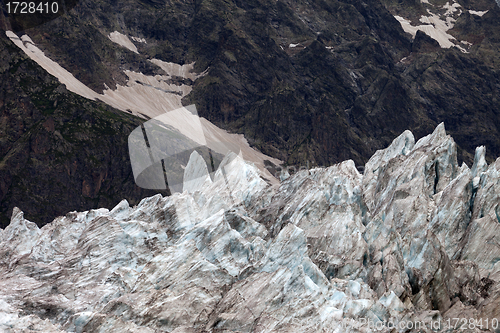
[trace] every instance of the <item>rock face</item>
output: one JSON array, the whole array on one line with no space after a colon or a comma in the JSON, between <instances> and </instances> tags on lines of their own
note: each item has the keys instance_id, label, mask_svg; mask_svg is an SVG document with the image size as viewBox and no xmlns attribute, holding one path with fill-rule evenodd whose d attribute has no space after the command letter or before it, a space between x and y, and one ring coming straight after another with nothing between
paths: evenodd
<instances>
[{"instance_id":1,"label":"rock face","mask_svg":"<svg viewBox=\"0 0 500 333\"><path fill-rule=\"evenodd\" d=\"M135 185L128 154L127 137L133 129L142 123L141 119L122 113L98 101L91 101L72 93L19 50L2 32L0 36L0 229L8 226L14 206L20 207L29 219L41 226L51 221L57 216L73 210L84 210L99 207L112 207L125 198L136 204L144 197L154 195L158 191L146 191Z\"/></svg>"},{"instance_id":2,"label":"rock face","mask_svg":"<svg viewBox=\"0 0 500 333\"><path fill-rule=\"evenodd\" d=\"M364 165L374 152L385 147L404 130L409 129L419 138L427 134L441 122L445 122L457 145L458 160L472 163L475 146L486 144L489 164L500 154L499 128L500 88L500 10L493 0L431 0L427 1L365 0L285 0L228 1L206 0L202 2L133 0L110 2L95 0L81 0L69 14L27 32L44 52L97 92L126 83L124 69L149 75L163 74L161 69L148 61L154 58L181 64L196 62L195 71L207 74L192 85L193 91L183 99L184 105L195 104L200 115L223 129L242 134L264 153L293 165L330 165L350 158L358 165ZM445 32L457 47L441 48L438 42L422 32L413 37L404 31L400 23L394 16L405 17L413 26L424 25L428 28L445 24L450 29ZM116 31L131 39L129 49L113 43L108 36Z\"/></svg>"},{"instance_id":3,"label":"rock face","mask_svg":"<svg viewBox=\"0 0 500 333\"><path fill-rule=\"evenodd\" d=\"M271 0L239 1L122 0L118 1L80 0L75 7L55 20L25 31L46 54L97 93L106 90L128 99L121 89L129 84L146 88L149 78L168 90L184 105L195 104L199 114L225 130L244 135L253 147L290 165L329 165L349 159L363 166L377 149L385 147L404 130L410 129L418 140L443 121L457 142L457 159L472 164L475 146L486 145L488 164L500 153L500 98L500 10L493 0L431 0L427 1L363 0ZM130 180L126 158L111 166L107 156L127 156L122 141L136 122L128 117L110 118L99 112L99 117L84 106L96 111L100 108L72 95L74 106L63 105L62 96L54 89L60 85L39 72L28 62L10 60L18 51L1 38L0 91L1 133L7 133L7 139L0 137L0 166L16 172L0 170L0 228L7 225L14 206L20 207L28 218L41 225L68 211L113 206L124 197L134 204L143 196ZM60 125L69 123L84 134L70 139L93 147L77 159L79 177L74 180L52 178L74 169L74 159L69 157L50 166L50 181L45 180L47 161L39 156L45 154L47 135L60 145L60 138L49 133L58 131L63 138L73 135L63 131ZM453 28L446 31L458 47L441 48L438 42L420 31L414 38L403 30L395 15L406 18L413 26L426 24L428 28L453 19ZM195 81L196 74L166 68L164 62L174 62L186 70L194 61L196 73L204 75ZM120 133L101 147L103 128L112 128ZM28 155L27 132L34 124L31 146L37 153ZM0 30L18 30L10 26L0 10ZM93 133L95 117L103 119L106 124ZM133 98L138 108L153 98ZM59 112L82 107L83 114ZM9 150L23 134L22 147ZM55 162L57 157L50 150L48 160ZM438 23L428 10L441 18ZM33 100L34 108L26 99Z\"/></svg>"},{"instance_id":4,"label":"rock face","mask_svg":"<svg viewBox=\"0 0 500 333\"><path fill-rule=\"evenodd\" d=\"M364 174L360 174L351 160L330 167L299 171L282 182L280 186L271 186L261 178L258 170L234 155L227 155L212 180L203 164L203 160L193 153L186 171L185 191L168 197L152 196L131 207L125 199L112 210L102 209L66 214L40 229L24 218L21 210L15 209L9 226L0 232L0 329L8 332L411 332L410 323L424 332L453 330L446 325L455 318L489 319L490 327L482 326L482 331L492 331L492 319L500 316L499 252L500 222L499 198L500 188L500 159L488 166L484 161L485 148L477 148L474 167L457 166L456 145L441 123L432 133L415 142L412 132L405 131L386 149L377 151L367 163ZM468 332L480 332L481 327L472 325Z\"/></svg>"}]
</instances>

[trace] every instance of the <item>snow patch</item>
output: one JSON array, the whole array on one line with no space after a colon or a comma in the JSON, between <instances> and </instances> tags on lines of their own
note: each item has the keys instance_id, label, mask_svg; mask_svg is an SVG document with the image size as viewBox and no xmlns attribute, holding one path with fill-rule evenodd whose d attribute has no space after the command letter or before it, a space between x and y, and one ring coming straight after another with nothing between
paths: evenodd
<instances>
[{"instance_id":1,"label":"snow patch","mask_svg":"<svg viewBox=\"0 0 500 333\"><path fill-rule=\"evenodd\" d=\"M61 83L65 84L67 89L88 99L95 100L99 95L91 89L75 78L72 74L55 62L50 59L36 46L28 35L23 35L20 39L16 34L11 31L6 31L6 34L14 44L22 50L33 60L37 63L50 74L58 78Z\"/></svg>"},{"instance_id":2,"label":"snow patch","mask_svg":"<svg viewBox=\"0 0 500 333\"><path fill-rule=\"evenodd\" d=\"M469 10L469 13L474 15L481 16L482 16L488 12L488 10L484 11L479 11Z\"/></svg>"},{"instance_id":3,"label":"snow patch","mask_svg":"<svg viewBox=\"0 0 500 333\"><path fill-rule=\"evenodd\" d=\"M115 43L116 43L126 48L135 53L139 54L139 53L136 47L130 40L126 35L124 35L117 31L114 31L108 35L108 38Z\"/></svg>"},{"instance_id":4,"label":"snow patch","mask_svg":"<svg viewBox=\"0 0 500 333\"><path fill-rule=\"evenodd\" d=\"M131 37L133 41L141 43L143 43L147 44L147 41L143 38L135 37Z\"/></svg>"},{"instance_id":5,"label":"snow patch","mask_svg":"<svg viewBox=\"0 0 500 333\"><path fill-rule=\"evenodd\" d=\"M161 68L170 76L176 76L188 79L195 80L202 76L206 75L206 71L202 73L198 74L193 72L194 68L194 61L193 63L181 65L169 62L167 62L157 59L152 59L150 61Z\"/></svg>"},{"instance_id":6,"label":"snow patch","mask_svg":"<svg viewBox=\"0 0 500 333\"><path fill-rule=\"evenodd\" d=\"M418 30L422 31L437 41L442 48L449 48L455 46L459 48L463 53L467 52L464 48L460 46L453 43L452 40L456 40L454 37L446 32L447 31L452 28L455 21L452 17L447 16L446 20L442 20L439 16L428 11L431 16L422 16L419 21L426 24L415 26L411 25L410 21L400 16L394 16L400 23L404 31L411 34L414 38Z\"/></svg>"},{"instance_id":7,"label":"snow patch","mask_svg":"<svg viewBox=\"0 0 500 333\"><path fill-rule=\"evenodd\" d=\"M448 1L443 7L443 9L447 9L447 11L443 14L446 16L452 15L454 12L459 11L459 15L461 12L461 10L457 9L462 6L458 3L454 2L454 3L450 5L450 4Z\"/></svg>"},{"instance_id":8,"label":"snow patch","mask_svg":"<svg viewBox=\"0 0 500 333\"><path fill-rule=\"evenodd\" d=\"M117 85L117 90L106 89L103 93L103 95L99 95L99 99L108 104L123 111L131 110L133 114L144 117L143 115L153 118L172 110L177 109L182 107L181 99L193 89L190 86L184 85L179 86L167 83L169 76L149 76L128 70L124 73L130 78L126 86Z\"/></svg>"}]
</instances>

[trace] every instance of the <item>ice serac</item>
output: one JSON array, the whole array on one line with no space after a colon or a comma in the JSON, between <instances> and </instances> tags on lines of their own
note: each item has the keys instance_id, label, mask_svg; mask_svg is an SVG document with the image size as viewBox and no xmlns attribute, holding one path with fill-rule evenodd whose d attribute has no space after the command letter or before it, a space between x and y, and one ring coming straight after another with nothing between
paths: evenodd
<instances>
[{"instance_id":1,"label":"ice serac","mask_svg":"<svg viewBox=\"0 0 500 333\"><path fill-rule=\"evenodd\" d=\"M475 153L473 165L471 171L473 179L473 185L476 190L479 183L481 174L485 171L486 171L488 167L487 163L485 159L486 150L485 146L481 146L476 148Z\"/></svg>"},{"instance_id":2,"label":"ice serac","mask_svg":"<svg viewBox=\"0 0 500 333\"><path fill-rule=\"evenodd\" d=\"M38 238L40 231L37 225L25 219L22 211L15 207L12 216L10 224L0 235L0 241L3 246L0 251L0 260L4 263L2 259L8 256L20 257L26 254L30 253Z\"/></svg>"},{"instance_id":3,"label":"ice serac","mask_svg":"<svg viewBox=\"0 0 500 333\"><path fill-rule=\"evenodd\" d=\"M433 322L456 318L494 318L500 316L500 244L500 159L488 166L484 159L484 147L477 148L474 166L457 165L455 144L441 123L433 133L416 141L409 131L403 132L388 148L376 152L366 165L364 175L360 174L351 160L328 167L299 171L275 186L264 180L258 168L232 152L226 156L215 173L210 175L206 162L197 152L193 152L185 169L184 191L168 197L157 195L143 200L133 208L124 200L110 211L103 209L68 214L39 229L25 218L19 209L14 210L10 226L0 232L0 332L19 332L29 329L45 332L340 332L394 332L387 323L420 322L428 327Z\"/></svg>"},{"instance_id":4,"label":"ice serac","mask_svg":"<svg viewBox=\"0 0 500 333\"><path fill-rule=\"evenodd\" d=\"M465 258L476 263L482 275L495 279L500 279L500 264L498 258L500 258L500 158L489 166L487 170L481 173L479 184L474 200L471 222L469 226L466 241L462 255Z\"/></svg>"},{"instance_id":5,"label":"ice serac","mask_svg":"<svg viewBox=\"0 0 500 333\"><path fill-rule=\"evenodd\" d=\"M204 186L205 182L211 182L210 176L208 170L206 163L202 157L200 156L198 152L194 151L191 154L189 161L184 171L183 191L187 191L191 193Z\"/></svg>"},{"instance_id":6,"label":"ice serac","mask_svg":"<svg viewBox=\"0 0 500 333\"><path fill-rule=\"evenodd\" d=\"M378 150L368 161L365 166L363 181L363 185L365 189L365 201L373 208L376 192L376 187L378 183L379 167L385 164L390 160L400 155L407 155L413 148L415 141L413 134L407 130L395 139L393 141L389 147L383 150Z\"/></svg>"}]
</instances>

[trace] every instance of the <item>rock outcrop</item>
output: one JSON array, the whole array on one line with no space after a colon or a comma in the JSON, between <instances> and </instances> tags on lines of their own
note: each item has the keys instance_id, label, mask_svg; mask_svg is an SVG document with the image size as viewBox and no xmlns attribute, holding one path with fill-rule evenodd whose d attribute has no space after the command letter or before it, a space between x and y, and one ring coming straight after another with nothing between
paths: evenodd
<instances>
[{"instance_id":1,"label":"rock outcrop","mask_svg":"<svg viewBox=\"0 0 500 333\"><path fill-rule=\"evenodd\" d=\"M124 200L110 211L106 209L70 213L41 228L26 220L20 210L15 209L9 226L0 232L0 329L7 332L376 332L411 332L410 323L424 332L449 331L448 319L463 318L475 320L467 332L494 331L500 313L499 254L500 221L499 200L500 159L488 166L484 161L484 148L478 148L473 168L457 165L455 144L441 123L433 133L415 142L411 132L405 131L386 149L378 151L367 163L364 174L358 172L351 160L329 167L300 171L284 180L279 187L270 185L261 178L258 170L235 155L227 155L212 179L203 165L204 161L194 152L186 169L186 191L165 198L159 194L143 200L133 208Z\"/></svg>"}]
</instances>

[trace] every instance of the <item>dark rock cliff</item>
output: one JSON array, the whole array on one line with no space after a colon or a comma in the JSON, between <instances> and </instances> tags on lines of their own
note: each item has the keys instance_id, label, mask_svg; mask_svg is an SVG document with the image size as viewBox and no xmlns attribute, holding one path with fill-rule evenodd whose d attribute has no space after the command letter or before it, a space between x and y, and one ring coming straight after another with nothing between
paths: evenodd
<instances>
[{"instance_id":1,"label":"dark rock cliff","mask_svg":"<svg viewBox=\"0 0 500 333\"><path fill-rule=\"evenodd\" d=\"M47 53L75 74L78 78L98 91L124 79L121 69L132 69L151 73L156 70L145 59L153 57L178 63L196 61L196 69L202 71L208 68L208 75L194 83L193 92L184 99L186 104L195 103L200 114L225 129L245 134L250 142L265 153L279 158L290 164L326 165L349 158L361 166L375 150L385 146L405 129L411 129L418 138L443 121L457 142L459 159L471 164L475 145L487 145L488 160L500 153L498 129L500 103L497 98L500 89L498 53L499 37L499 10L493 1L470 1L462 4L463 8L490 11L482 17L463 12L451 33L456 37L474 44L466 55L456 48L442 49L420 33L414 41L406 34L392 14L408 14L417 7L398 2L372 0L256 1L144 1L130 0L117 2L81 1L70 14L29 32ZM141 56L112 43L105 36L114 30L146 39L148 44L136 43Z\"/></svg>"},{"instance_id":2,"label":"dark rock cliff","mask_svg":"<svg viewBox=\"0 0 500 333\"><path fill-rule=\"evenodd\" d=\"M126 197L134 202L155 192L142 190L135 185L128 155L127 136L142 121L115 110L102 103L90 101L70 92L53 77L31 60L1 33L0 38L0 220L0 229L8 225L14 205L22 208L35 223L42 225L50 221L56 216L75 210L90 209L98 206L111 207Z\"/></svg>"},{"instance_id":3,"label":"dark rock cliff","mask_svg":"<svg viewBox=\"0 0 500 333\"><path fill-rule=\"evenodd\" d=\"M449 33L471 45L466 54L456 48L442 49L428 36L419 32L414 40L404 32L393 15L404 15L417 20L426 10L420 2L367 0L207 1L163 1L133 0L115 1L83 0L67 14L28 31L33 40L48 55L97 92L126 82L125 69L150 75L162 72L147 59L155 58L181 64L196 61L195 70L208 73L193 84L193 90L184 100L185 105L195 103L200 115L229 131L243 133L252 145L290 165L328 165L352 158L357 165L363 165L375 151L386 146L405 129L410 129L418 139L442 121L457 143L458 160L472 164L474 147L486 145L487 161L500 154L500 51L500 11L494 1L459 1L464 10ZM2 214L7 214L14 200L32 221L34 213L53 217L64 210L108 206L108 193L127 198L140 194L126 168L125 136L138 122L120 116L101 104L89 102L63 91L29 61L8 61L17 51L2 38L3 86L18 90L8 112L26 112L30 117L3 116L2 126L9 132L7 139L2 138L1 163L8 176L2 177ZM62 178L73 179L70 165L76 161L85 165L76 169L86 171L73 181L42 177L48 164L29 157L28 151L39 155L48 154L47 159ZM148 43L136 43L139 55L109 41L107 35L114 31L145 39ZM63 144L71 144L73 157L58 162L57 153L70 154ZM484 16L471 15L466 9L489 10ZM64 135L78 135L79 146ZM61 205L55 196L74 203ZM62 107L60 95L65 96L68 106ZM24 165L31 165L41 173L27 170ZM14 149L13 142L19 142L21 148ZM109 141L101 140L101 130ZM24 199L38 202L22 204Z\"/></svg>"}]
</instances>

